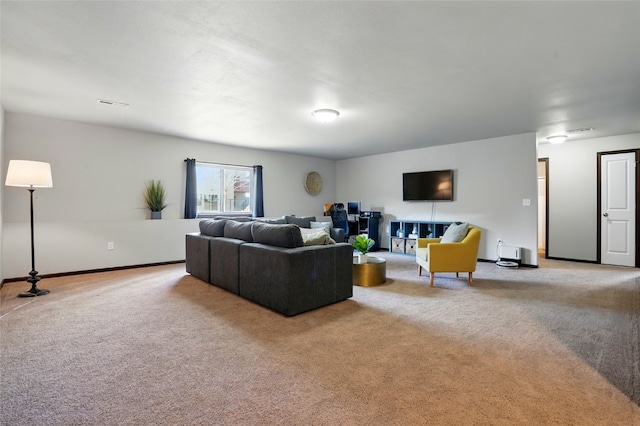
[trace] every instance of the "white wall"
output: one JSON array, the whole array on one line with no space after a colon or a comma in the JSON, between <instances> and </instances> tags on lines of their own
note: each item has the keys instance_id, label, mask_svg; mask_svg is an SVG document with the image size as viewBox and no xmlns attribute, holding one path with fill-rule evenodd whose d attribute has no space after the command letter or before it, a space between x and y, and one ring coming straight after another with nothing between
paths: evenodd
<instances>
[{"instance_id":1,"label":"white wall","mask_svg":"<svg viewBox=\"0 0 640 426\"><path fill-rule=\"evenodd\" d=\"M597 205L597 153L610 151L630 149L640 149L640 133L574 141L569 140L562 144L541 144L537 152L540 158L549 158L549 244L547 251L549 257L577 260L596 261L598 252L597 239L597 222L598 218Z\"/></svg>"},{"instance_id":2,"label":"white wall","mask_svg":"<svg viewBox=\"0 0 640 426\"><path fill-rule=\"evenodd\" d=\"M389 247L389 220L396 219L455 221L467 221L482 228L483 233L479 255L481 259L496 259L496 242L499 237L507 244L524 248L523 263L537 266L537 162L535 133L518 135L433 147L337 161L338 186L336 190L337 199L343 202L360 200L363 210L381 211L384 217L382 228L382 247ZM454 169L454 202L402 202L402 172ZM524 198L531 199L531 206L523 207ZM432 218L432 208L436 209Z\"/></svg>"},{"instance_id":3,"label":"white wall","mask_svg":"<svg viewBox=\"0 0 640 426\"><path fill-rule=\"evenodd\" d=\"M183 220L184 200L184 159L188 157L203 161L245 165L263 164L265 216L274 217L289 214L322 216L324 203L335 201L335 161L266 151L245 149L180 138L8 112L5 118L5 150L3 160L3 182L9 159L25 159L50 162L52 167L54 188L37 190L34 195L35 211L36 265L40 274L56 273L178 260L184 259L184 233L197 231L198 220ZM28 190L3 187L3 223L2 278L25 277L30 270L29 207ZM162 221L151 221L142 201L144 182L150 179L161 179L167 188L169 206L163 211ZM303 186L304 175L315 170L321 174L324 184L322 192L317 197L307 194ZM107 241L115 242L115 250L107 251Z\"/></svg>"}]
</instances>

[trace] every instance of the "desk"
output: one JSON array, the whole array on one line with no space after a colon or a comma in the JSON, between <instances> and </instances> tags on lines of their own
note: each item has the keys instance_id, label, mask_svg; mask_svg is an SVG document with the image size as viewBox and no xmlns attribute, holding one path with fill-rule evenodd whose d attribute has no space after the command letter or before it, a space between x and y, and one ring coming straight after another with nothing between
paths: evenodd
<instances>
[{"instance_id":1,"label":"desk","mask_svg":"<svg viewBox=\"0 0 640 426\"><path fill-rule=\"evenodd\" d=\"M367 263L361 264L353 263L353 284L359 286L377 286L386 282L386 260L382 258L369 256Z\"/></svg>"}]
</instances>

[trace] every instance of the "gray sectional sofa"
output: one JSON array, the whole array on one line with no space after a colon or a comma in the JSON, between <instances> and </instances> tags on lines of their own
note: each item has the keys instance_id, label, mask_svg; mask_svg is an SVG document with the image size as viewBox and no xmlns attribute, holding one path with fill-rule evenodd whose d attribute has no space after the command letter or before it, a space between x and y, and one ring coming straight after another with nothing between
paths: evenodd
<instances>
[{"instance_id":1,"label":"gray sectional sofa","mask_svg":"<svg viewBox=\"0 0 640 426\"><path fill-rule=\"evenodd\" d=\"M200 232L186 234L186 269L191 275L287 316L291 316L344 300L353 296L352 260L353 248L345 242L330 244L305 246L299 225L292 223L269 223L262 221L239 221L226 219L212 220L200 221Z\"/></svg>"}]
</instances>

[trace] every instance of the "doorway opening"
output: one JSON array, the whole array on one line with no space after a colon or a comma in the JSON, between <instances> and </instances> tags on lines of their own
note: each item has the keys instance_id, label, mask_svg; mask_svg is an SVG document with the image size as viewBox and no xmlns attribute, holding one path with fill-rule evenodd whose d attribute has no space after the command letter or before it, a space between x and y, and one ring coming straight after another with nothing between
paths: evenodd
<instances>
[{"instance_id":1,"label":"doorway opening","mask_svg":"<svg viewBox=\"0 0 640 426\"><path fill-rule=\"evenodd\" d=\"M538 183L538 255L547 259L548 257L548 225L549 203L549 158L540 158L538 161L537 173Z\"/></svg>"}]
</instances>

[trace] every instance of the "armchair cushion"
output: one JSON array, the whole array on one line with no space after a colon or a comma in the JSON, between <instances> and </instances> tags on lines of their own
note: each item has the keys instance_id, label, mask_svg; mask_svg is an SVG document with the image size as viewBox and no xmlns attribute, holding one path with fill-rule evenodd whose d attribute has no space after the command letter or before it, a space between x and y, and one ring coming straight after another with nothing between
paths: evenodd
<instances>
[{"instance_id":1,"label":"armchair cushion","mask_svg":"<svg viewBox=\"0 0 640 426\"><path fill-rule=\"evenodd\" d=\"M467 234L469 227L469 223L452 223L447 229L442 237L440 242L442 243L461 242Z\"/></svg>"}]
</instances>

